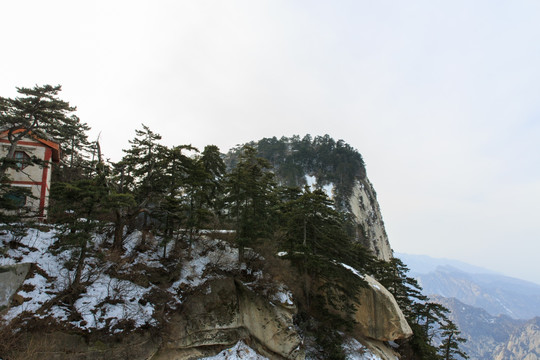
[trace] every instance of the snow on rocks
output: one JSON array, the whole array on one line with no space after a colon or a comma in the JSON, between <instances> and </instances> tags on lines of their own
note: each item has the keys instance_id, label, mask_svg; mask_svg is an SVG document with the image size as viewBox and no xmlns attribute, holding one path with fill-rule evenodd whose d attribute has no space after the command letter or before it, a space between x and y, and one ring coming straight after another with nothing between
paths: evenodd
<instances>
[{"instance_id":1,"label":"snow on rocks","mask_svg":"<svg viewBox=\"0 0 540 360\"><path fill-rule=\"evenodd\" d=\"M278 291L272 296L272 300L281 304L283 304L287 306L294 306L293 296L292 292L284 287L283 284L280 284Z\"/></svg>"},{"instance_id":2,"label":"snow on rocks","mask_svg":"<svg viewBox=\"0 0 540 360\"><path fill-rule=\"evenodd\" d=\"M220 241L206 238L202 238L193 245L191 259L184 263L180 279L173 283L169 290L172 294L177 294L182 287L187 286L192 288L200 286L212 278L211 276L205 276L205 271L209 265L224 271L233 271L238 265L238 250L229 246L228 244Z\"/></svg>"},{"instance_id":3,"label":"snow on rocks","mask_svg":"<svg viewBox=\"0 0 540 360\"><path fill-rule=\"evenodd\" d=\"M23 284L18 294L21 298L25 300L21 305L10 308L6 315L4 317L5 320L11 320L23 312L37 312L45 303L53 298L54 293L51 294L50 291L45 291L49 287L46 278L39 274L35 274L35 276L26 280Z\"/></svg>"},{"instance_id":4,"label":"snow on rocks","mask_svg":"<svg viewBox=\"0 0 540 360\"><path fill-rule=\"evenodd\" d=\"M347 360L383 360L378 356L371 352L363 345L355 339L349 338L341 345L345 353Z\"/></svg>"},{"instance_id":5,"label":"snow on rocks","mask_svg":"<svg viewBox=\"0 0 540 360\"><path fill-rule=\"evenodd\" d=\"M269 359L258 354L252 349L248 346L242 341L239 341L235 346L229 349L224 350L218 354L214 356L201 359L199 360L267 360Z\"/></svg>"},{"instance_id":6,"label":"snow on rocks","mask_svg":"<svg viewBox=\"0 0 540 360\"><path fill-rule=\"evenodd\" d=\"M8 250L4 255L0 256L0 265L12 265L18 263L33 263L35 269L24 282L17 294L20 304L11 307L3 316L3 321L7 322L24 313L31 313L33 317L42 318L52 317L60 322L66 322L72 314L70 309L60 302L46 305L69 286L71 273L66 269L65 264L72 256L71 250L67 250L60 253L54 253L49 249L55 242L56 231L52 229L45 231L34 229L29 229L27 236L20 240L20 244L17 248ZM153 317L154 307L143 298L152 290L152 286L145 288L129 281L112 278L103 271L90 270L91 266L96 265L97 259L89 257L86 263L85 279L89 282L85 290L73 304L82 319L77 321L71 321L71 325L84 330L99 329L112 329L122 321L129 321L133 327L138 327L154 323ZM8 241L5 235L0 237L0 241ZM104 264L104 268L112 264Z\"/></svg>"},{"instance_id":7,"label":"snow on rocks","mask_svg":"<svg viewBox=\"0 0 540 360\"><path fill-rule=\"evenodd\" d=\"M357 276L363 279L365 278L359 271L352 267L346 264L342 263L341 264L342 266L350 271Z\"/></svg>"},{"instance_id":8,"label":"snow on rocks","mask_svg":"<svg viewBox=\"0 0 540 360\"><path fill-rule=\"evenodd\" d=\"M112 278L106 275L102 274L99 278L86 288L86 292L75 302L75 307L84 319L78 322L72 322L73 325L85 329L97 328L95 329L114 328L121 320L132 320L135 327L140 327L146 324L151 324L155 321L152 318L154 310L154 306L148 302L143 301L144 297L152 288L144 288L129 281Z\"/></svg>"}]
</instances>

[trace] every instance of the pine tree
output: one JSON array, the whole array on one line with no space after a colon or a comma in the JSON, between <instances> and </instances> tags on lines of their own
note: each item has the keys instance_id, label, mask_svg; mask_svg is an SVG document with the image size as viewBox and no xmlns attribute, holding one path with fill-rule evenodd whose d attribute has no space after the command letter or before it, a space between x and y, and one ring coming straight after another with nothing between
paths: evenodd
<instances>
[{"instance_id":1,"label":"pine tree","mask_svg":"<svg viewBox=\"0 0 540 360\"><path fill-rule=\"evenodd\" d=\"M116 176L119 188L119 193L132 193L137 204L135 213L143 213L143 218L141 246L146 246L146 237L151 228L150 219L164 192L163 181L164 183L163 173L159 167L161 154L166 151L166 148L157 142L161 139L160 135L151 131L149 127L143 124L143 129L135 131L136 135L134 139L129 141L132 147L124 150L125 156L115 166Z\"/></svg>"},{"instance_id":2,"label":"pine tree","mask_svg":"<svg viewBox=\"0 0 540 360\"><path fill-rule=\"evenodd\" d=\"M207 145L204 149L201 155L197 160L198 165L202 167L204 174L204 178L202 182L204 197L204 201L213 211L218 212L219 210L220 197L224 189L223 179L226 171L226 167L218 147L214 145Z\"/></svg>"},{"instance_id":3,"label":"pine tree","mask_svg":"<svg viewBox=\"0 0 540 360\"><path fill-rule=\"evenodd\" d=\"M257 240L267 237L270 232L270 211L273 201L273 191L275 187L274 174L269 171L270 165L268 161L256 156L256 150L250 146L245 146L240 156L237 166L227 175L226 186L226 191L227 195L225 200L229 211L229 215L233 220L236 231L236 241L239 248L239 263L244 262L244 251L245 247L255 244Z\"/></svg>"},{"instance_id":4,"label":"pine tree","mask_svg":"<svg viewBox=\"0 0 540 360\"><path fill-rule=\"evenodd\" d=\"M462 351L459 347L460 344L466 342L465 338L460 337L461 332L458 329L455 323L447 319L445 324L440 327L442 343L439 347L439 352L442 360L448 360L469 359L468 355Z\"/></svg>"},{"instance_id":5,"label":"pine tree","mask_svg":"<svg viewBox=\"0 0 540 360\"><path fill-rule=\"evenodd\" d=\"M177 250L178 242L179 238L174 236L177 229L182 225L187 223L190 215L189 207L192 189L190 185L191 177L194 172L195 162L193 158L183 153L185 151L199 151L190 145L183 145L170 148L162 147L158 157L159 160L155 169L161 173L160 177L161 181L159 185L162 190L159 198L154 195L152 201L158 204L154 215L159 219L161 223L160 227L163 234L164 254L165 256L165 246L171 239L175 238L175 250Z\"/></svg>"},{"instance_id":6,"label":"pine tree","mask_svg":"<svg viewBox=\"0 0 540 360\"><path fill-rule=\"evenodd\" d=\"M408 276L407 274L409 270L405 264L398 258L393 258L390 262L380 261L376 261L372 263L371 271L377 280L392 293L413 331L413 337L406 341L401 350L404 359L415 359L419 358L429 360L441 360L440 349L433 345L432 339L451 321L448 318L449 310L441 304L434 303L429 301L427 296L423 295L421 291L421 287L415 279ZM413 355L408 354L406 349L411 349Z\"/></svg>"},{"instance_id":7,"label":"pine tree","mask_svg":"<svg viewBox=\"0 0 540 360\"><path fill-rule=\"evenodd\" d=\"M69 105L69 103L59 99L57 95L61 90L61 86L53 86L49 85L37 86L33 88L17 88L17 92L22 95L13 99L0 97L0 130L8 132L7 138L9 142L8 150L0 165L0 179L4 178L7 169L15 167L13 159L17 144L22 139L31 133L39 137L55 141L64 146L66 138L79 133L87 127L75 116L71 114L77 109ZM31 159L36 163L41 163L36 159Z\"/></svg>"},{"instance_id":8,"label":"pine tree","mask_svg":"<svg viewBox=\"0 0 540 360\"><path fill-rule=\"evenodd\" d=\"M98 221L103 210L103 203L107 196L108 191L102 176L97 176L92 179L79 180L69 183L55 183L50 192L55 200L55 205L51 209L55 214L56 222L60 225L58 229L57 235L61 249L73 249L75 266L73 278L71 279L70 286L71 291L76 292L80 290L81 286L81 281L86 259L96 230L99 225Z\"/></svg>"}]
</instances>

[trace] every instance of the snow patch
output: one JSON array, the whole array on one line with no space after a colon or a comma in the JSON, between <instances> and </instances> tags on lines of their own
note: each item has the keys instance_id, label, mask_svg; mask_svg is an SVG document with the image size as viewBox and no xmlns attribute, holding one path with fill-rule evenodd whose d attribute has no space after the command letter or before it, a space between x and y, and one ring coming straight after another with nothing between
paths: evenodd
<instances>
[{"instance_id":1,"label":"snow patch","mask_svg":"<svg viewBox=\"0 0 540 360\"><path fill-rule=\"evenodd\" d=\"M283 285L280 285L279 291L275 293L272 300L281 304L285 304L290 306L294 306L293 296L292 292L284 287Z\"/></svg>"},{"instance_id":2,"label":"snow patch","mask_svg":"<svg viewBox=\"0 0 540 360\"><path fill-rule=\"evenodd\" d=\"M306 173L305 177L306 183L309 187L311 191L315 190L316 182L317 184L316 178L315 176L307 175Z\"/></svg>"},{"instance_id":3,"label":"snow patch","mask_svg":"<svg viewBox=\"0 0 540 360\"><path fill-rule=\"evenodd\" d=\"M333 199L334 195L334 191L335 185L332 183L322 186L317 183L317 180L315 176L305 174L305 179L307 185L308 185L311 191L313 191L316 189L322 189L330 199Z\"/></svg>"},{"instance_id":4,"label":"snow patch","mask_svg":"<svg viewBox=\"0 0 540 360\"><path fill-rule=\"evenodd\" d=\"M342 263L341 264L342 266L350 271L354 274L363 279L364 279L364 275L362 275L359 271L352 267L346 264ZM380 288L379 289L380 291Z\"/></svg>"},{"instance_id":5,"label":"snow patch","mask_svg":"<svg viewBox=\"0 0 540 360\"><path fill-rule=\"evenodd\" d=\"M345 353L347 360L382 360L380 357L374 354L366 347L355 339L351 338L345 341L342 345L342 347Z\"/></svg>"},{"instance_id":6,"label":"snow patch","mask_svg":"<svg viewBox=\"0 0 540 360\"><path fill-rule=\"evenodd\" d=\"M65 268L66 261L73 258L72 250L67 250L57 254L49 251L49 247L56 243L56 230L42 231L35 229L29 229L27 236L20 241L21 245L15 249L10 249L7 253L0 257L0 264L7 265L18 263L34 263L39 270L31 277L25 280L17 294L23 299L22 304L10 308L3 316L3 320L8 322L24 312L30 312L35 317L42 318L51 317L63 322L68 321L72 311L68 307L61 304L54 305L49 308L43 305L52 300L69 285L72 273ZM112 278L102 272L90 271L90 267L96 265L97 259L88 257L83 275L84 281L90 283L74 304L75 309L80 313L82 320L70 322L75 326L85 330L106 328L111 329L121 321L129 321L136 327L155 323L153 317L154 307L143 299L153 287L145 288L137 285L129 281ZM98 236L94 239L93 244L105 241L103 237ZM9 240L2 235L0 240L4 241Z\"/></svg>"},{"instance_id":7,"label":"snow patch","mask_svg":"<svg viewBox=\"0 0 540 360\"><path fill-rule=\"evenodd\" d=\"M192 254L192 259L185 263L182 270L180 278L168 289L175 297L180 291L186 285L192 288L200 286L212 278L205 275L205 271L208 266L214 266L226 271L230 271L236 268L238 264L238 249L230 247L227 243L216 240L203 238L199 240L193 245Z\"/></svg>"},{"instance_id":8,"label":"snow patch","mask_svg":"<svg viewBox=\"0 0 540 360\"><path fill-rule=\"evenodd\" d=\"M123 320L129 320L133 321L135 327L140 327L148 323L153 323L152 317L154 310L153 305L144 301L143 298L152 288L144 288L129 281L112 278L106 275L101 275L99 279L86 288L86 292L74 303L75 307L82 317L83 321L71 323L83 329L95 328L100 329L113 327Z\"/></svg>"},{"instance_id":9,"label":"snow patch","mask_svg":"<svg viewBox=\"0 0 540 360\"><path fill-rule=\"evenodd\" d=\"M248 346L242 341L239 341L235 346L229 349L224 350L218 354L214 356L200 359L201 360L269 360L269 359L256 353L255 351Z\"/></svg>"}]
</instances>

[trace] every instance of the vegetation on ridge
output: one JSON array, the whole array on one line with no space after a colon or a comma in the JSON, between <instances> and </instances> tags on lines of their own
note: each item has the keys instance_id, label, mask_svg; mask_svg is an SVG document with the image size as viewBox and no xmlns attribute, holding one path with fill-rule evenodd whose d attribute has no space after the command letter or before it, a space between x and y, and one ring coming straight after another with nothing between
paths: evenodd
<instances>
[{"instance_id":1,"label":"vegetation on ridge","mask_svg":"<svg viewBox=\"0 0 540 360\"><path fill-rule=\"evenodd\" d=\"M85 133L89 127L73 117L69 127L60 126L52 115L50 128L44 127L42 135L61 143L69 157L58 165L52 186L49 221L56 227L57 251L70 250L64 266L68 274L66 288L51 301L67 310L70 318L79 319L75 302L86 287L91 286L93 277L89 275L112 258L106 271L117 276L122 263L129 262L126 252L126 239L137 230L142 234L135 251L157 255L167 273L165 283L177 281L184 262L192 259L194 246L205 238L204 230L232 230L219 236L239 248L234 276L243 279L253 275L244 273L248 263L258 261L256 256L246 254L250 248L266 256L264 270L278 273L286 263L293 275L280 274L293 293L298 310L297 325L313 343L312 358L345 359L340 341L354 326L353 316L357 295L364 283L360 278L341 265L346 264L365 274L371 274L393 293L415 333L413 339L402 343L400 349L405 359L453 359L459 338L443 307L427 302L418 285L406 275L407 268L396 259L390 262L378 262L356 241L349 212L345 211L356 180L366 178L362 155L341 140L336 141L328 136L265 139L231 150L225 160L215 145L208 145L202 152L190 145L168 147L159 143L161 136L144 125L135 134L122 159L116 163L105 162L98 142L90 144ZM17 101L1 98L2 124L12 130L29 125L14 118L33 119L32 110L16 108ZM61 121L74 109L49 94L50 88L45 86L23 93L22 103L47 99ZM0 219L5 232L12 236L9 246L18 248L21 228L30 227L30 222L15 227L12 217ZM324 191L307 186L305 174L316 176L318 187L334 184L334 201ZM448 341L439 351L430 341L439 325ZM168 312L173 312L175 307L164 301L159 326L165 326ZM13 209L14 204L3 195L3 210ZM1 166L17 171L8 158L3 158ZM1 195L9 194L10 188L4 180ZM159 287L165 285L157 280L155 292L164 296ZM95 234L102 234L108 240L97 242ZM22 318L32 318L32 314L21 314ZM271 268L273 262L281 265Z\"/></svg>"}]
</instances>

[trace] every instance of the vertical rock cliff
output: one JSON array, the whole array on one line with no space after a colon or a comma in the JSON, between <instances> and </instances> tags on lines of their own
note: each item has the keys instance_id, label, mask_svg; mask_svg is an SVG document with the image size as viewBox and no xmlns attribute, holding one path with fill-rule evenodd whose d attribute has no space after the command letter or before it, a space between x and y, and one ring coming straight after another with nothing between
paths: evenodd
<instances>
[{"instance_id":1,"label":"vertical rock cliff","mask_svg":"<svg viewBox=\"0 0 540 360\"><path fill-rule=\"evenodd\" d=\"M368 178L364 177L363 179L357 179L352 191L352 194L349 201L350 210L354 216L357 226L357 236L360 242L374 254L379 259L387 261L391 259L393 255L385 229L384 224L374 188Z\"/></svg>"}]
</instances>

